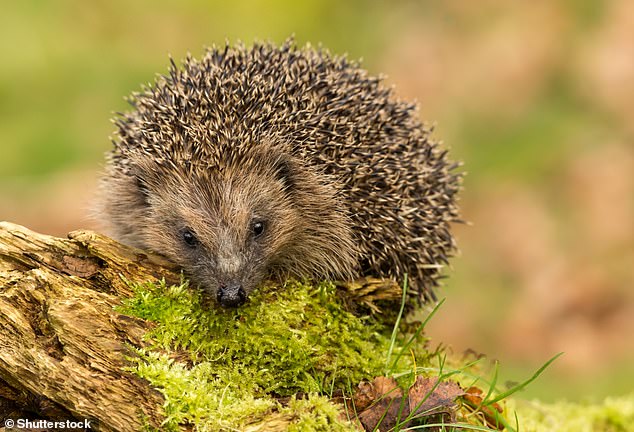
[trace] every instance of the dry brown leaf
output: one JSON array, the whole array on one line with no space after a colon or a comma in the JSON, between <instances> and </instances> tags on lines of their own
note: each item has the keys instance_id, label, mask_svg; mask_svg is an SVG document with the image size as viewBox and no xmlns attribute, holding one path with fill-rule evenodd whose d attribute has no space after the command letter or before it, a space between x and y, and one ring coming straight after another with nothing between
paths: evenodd
<instances>
[{"instance_id":1,"label":"dry brown leaf","mask_svg":"<svg viewBox=\"0 0 634 432\"><path fill-rule=\"evenodd\" d=\"M418 376L414 384L409 390L408 394L409 398L409 406L415 415L428 415L442 413L446 413L454 420L455 405L454 400L465 393L456 382L448 381L443 381L439 382L437 377L426 378Z\"/></svg>"},{"instance_id":2,"label":"dry brown leaf","mask_svg":"<svg viewBox=\"0 0 634 432\"><path fill-rule=\"evenodd\" d=\"M503 413L502 407L497 403L490 405L483 405L484 400L483 397L483 392L481 389L472 386L467 389L463 397L464 402L473 409L476 414L481 414L481 417L487 426L500 430L504 430L504 426L500 424L497 418L500 418L499 414Z\"/></svg>"},{"instance_id":3,"label":"dry brown leaf","mask_svg":"<svg viewBox=\"0 0 634 432\"><path fill-rule=\"evenodd\" d=\"M414 418L440 416L439 421L450 422L455 419L455 399L464 395L464 391L454 382L438 382L438 378L429 378L417 377L414 385L410 388L406 397L393 378L377 377L374 381L361 383L354 397L354 406L356 410L358 419L364 429L368 431L379 430L389 430L396 426L405 427L412 425Z\"/></svg>"}]
</instances>

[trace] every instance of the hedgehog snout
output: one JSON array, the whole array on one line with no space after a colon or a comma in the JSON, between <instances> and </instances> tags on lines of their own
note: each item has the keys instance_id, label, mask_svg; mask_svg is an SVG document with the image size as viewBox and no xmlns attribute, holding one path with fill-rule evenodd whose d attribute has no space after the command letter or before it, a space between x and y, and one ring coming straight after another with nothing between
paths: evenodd
<instances>
[{"instance_id":1,"label":"hedgehog snout","mask_svg":"<svg viewBox=\"0 0 634 432\"><path fill-rule=\"evenodd\" d=\"M237 307L245 303L247 296L245 289L240 282L236 280L233 280L226 283L221 283L218 288L216 297L219 304L223 307L229 308L230 307Z\"/></svg>"}]
</instances>

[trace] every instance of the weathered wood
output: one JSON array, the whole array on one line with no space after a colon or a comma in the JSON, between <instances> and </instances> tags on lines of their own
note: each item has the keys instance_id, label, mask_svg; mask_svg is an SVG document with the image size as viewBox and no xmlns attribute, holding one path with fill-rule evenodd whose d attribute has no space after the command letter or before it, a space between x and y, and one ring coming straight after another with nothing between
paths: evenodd
<instances>
[{"instance_id":1,"label":"weathered wood","mask_svg":"<svg viewBox=\"0 0 634 432\"><path fill-rule=\"evenodd\" d=\"M163 278L176 283L180 277L178 270L163 258L123 246L103 236L87 231L77 231L70 234L68 239L61 239L35 233L23 227L5 222L0 224L0 397L6 405L21 406L44 417L65 420L64 416L93 420L93 429L108 431L137 431L143 428L143 422L157 427L161 423L163 396L139 378L125 371L132 346L143 346L142 335L147 329L148 323L116 313L114 307L120 303L120 297L130 295L130 289L123 279L142 282Z\"/></svg>"}]
</instances>

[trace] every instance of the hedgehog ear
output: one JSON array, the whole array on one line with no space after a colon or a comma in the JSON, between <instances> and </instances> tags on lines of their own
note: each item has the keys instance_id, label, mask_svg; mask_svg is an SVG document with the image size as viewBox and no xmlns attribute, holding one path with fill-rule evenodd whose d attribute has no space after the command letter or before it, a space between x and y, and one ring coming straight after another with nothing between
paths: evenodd
<instances>
[{"instance_id":1,"label":"hedgehog ear","mask_svg":"<svg viewBox=\"0 0 634 432\"><path fill-rule=\"evenodd\" d=\"M150 201L153 181L152 180L153 173L151 169L147 169L142 163L132 163L129 170L130 181L136 203L145 207L150 207Z\"/></svg>"},{"instance_id":2,"label":"hedgehog ear","mask_svg":"<svg viewBox=\"0 0 634 432\"><path fill-rule=\"evenodd\" d=\"M145 207L151 207L153 192L160 189L160 177L157 171L156 163L142 158L135 159L130 159L128 175L130 176L131 185L134 192L134 197L137 203Z\"/></svg>"},{"instance_id":3,"label":"hedgehog ear","mask_svg":"<svg viewBox=\"0 0 634 432\"><path fill-rule=\"evenodd\" d=\"M286 191L293 191L295 188L295 169L293 161L289 157L282 155L275 161L274 166L274 170L276 178L281 181L284 186Z\"/></svg>"},{"instance_id":4,"label":"hedgehog ear","mask_svg":"<svg viewBox=\"0 0 634 432\"><path fill-rule=\"evenodd\" d=\"M141 175L135 173L134 178L138 200L145 206L149 208L150 191L147 182L143 179Z\"/></svg>"}]
</instances>

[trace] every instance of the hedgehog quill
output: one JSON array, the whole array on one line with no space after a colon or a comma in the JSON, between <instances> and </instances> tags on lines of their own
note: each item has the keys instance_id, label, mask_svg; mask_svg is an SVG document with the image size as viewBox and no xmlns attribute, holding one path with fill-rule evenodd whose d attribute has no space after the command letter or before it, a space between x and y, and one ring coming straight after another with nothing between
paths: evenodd
<instances>
[{"instance_id":1,"label":"hedgehog quill","mask_svg":"<svg viewBox=\"0 0 634 432\"><path fill-rule=\"evenodd\" d=\"M114 237L126 244L158 252L180 265L195 284L224 307L240 306L264 278L300 277L347 280L365 276L392 278L400 283L407 272L412 297L424 300L433 299L433 289L455 246L449 225L459 219L456 201L462 176L418 118L417 105L399 100L390 89L350 60L308 46L298 49L292 40L280 45L256 42L250 49L242 45L209 48L200 60L188 56L179 67L172 61L169 73L130 97L131 111L117 116L113 150L109 154L101 187L99 212Z\"/></svg>"}]
</instances>

